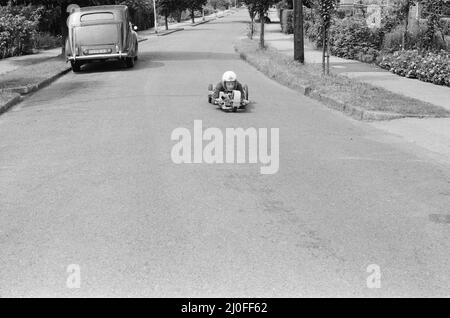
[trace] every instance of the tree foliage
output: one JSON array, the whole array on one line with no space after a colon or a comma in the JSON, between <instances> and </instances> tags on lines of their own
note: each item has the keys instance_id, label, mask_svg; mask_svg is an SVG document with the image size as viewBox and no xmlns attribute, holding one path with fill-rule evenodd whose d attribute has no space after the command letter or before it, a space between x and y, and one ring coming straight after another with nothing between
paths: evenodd
<instances>
[{"instance_id":1,"label":"tree foliage","mask_svg":"<svg viewBox=\"0 0 450 318\"><path fill-rule=\"evenodd\" d=\"M265 47L264 36L264 17L267 12L271 6L279 2L279 0L244 0L243 2L246 4L249 10L250 15L252 18L252 14L258 13L260 20L261 25L260 30L260 48L264 48ZM253 29L253 19L252 21L252 31Z\"/></svg>"}]
</instances>

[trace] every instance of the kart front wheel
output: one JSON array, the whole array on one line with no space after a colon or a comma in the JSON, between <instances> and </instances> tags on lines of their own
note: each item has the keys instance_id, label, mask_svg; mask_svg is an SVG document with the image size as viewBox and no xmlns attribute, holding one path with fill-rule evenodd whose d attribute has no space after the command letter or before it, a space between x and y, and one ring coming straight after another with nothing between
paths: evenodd
<instances>
[{"instance_id":1,"label":"kart front wheel","mask_svg":"<svg viewBox=\"0 0 450 318\"><path fill-rule=\"evenodd\" d=\"M249 98L249 94L248 85L244 85L245 98L248 102Z\"/></svg>"},{"instance_id":2,"label":"kart front wheel","mask_svg":"<svg viewBox=\"0 0 450 318\"><path fill-rule=\"evenodd\" d=\"M211 105L212 101L212 97L211 93L213 90L213 85L211 84L209 84L208 89L209 93L208 94L208 103L210 103Z\"/></svg>"}]
</instances>

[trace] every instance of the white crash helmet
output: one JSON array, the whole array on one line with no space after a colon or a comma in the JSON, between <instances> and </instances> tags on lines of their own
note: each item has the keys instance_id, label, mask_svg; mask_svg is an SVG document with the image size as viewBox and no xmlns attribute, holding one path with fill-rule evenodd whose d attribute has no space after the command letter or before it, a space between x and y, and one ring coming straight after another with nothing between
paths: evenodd
<instances>
[{"instance_id":1,"label":"white crash helmet","mask_svg":"<svg viewBox=\"0 0 450 318\"><path fill-rule=\"evenodd\" d=\"M237 75L232 71L228 71L224 73L222 77L222 83L225 87L225 83L228 82L236 82L237 80Z\"/></svg>"}]
</instances>

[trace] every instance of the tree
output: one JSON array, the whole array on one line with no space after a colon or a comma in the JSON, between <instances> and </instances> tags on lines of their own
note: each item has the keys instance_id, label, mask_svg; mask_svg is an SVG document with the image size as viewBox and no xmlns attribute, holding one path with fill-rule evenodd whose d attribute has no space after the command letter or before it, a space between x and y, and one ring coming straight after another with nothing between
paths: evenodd
<instances>
[{"instance_id":1,"label":"tree","mask_svg":"<svg viewBox=\"0 0 450 318\"><path fill-rule=\"evenodd\" d=\"M417 3L419 1L415 0L395 0L393 4L394 11L397 18L401 23L404 23L404 29L402 37L402 48L404 51L406 44L406 42L408 34L409 20L409 15L411 7Z\"/></svg>"},{"instance_id":2,"label":"tree","mask_svg":"<svg viewBox=\"0 0 450 318\"><path fill-rule=\"evenodd\" d=\"M323 35L323 47L322 62L323 74L329 74L329 57L330 59L329 30L331 25L332 17L337 5L337 0L319 0L319 11L321 19L321 24Z\"/></svg>"},{"instance_id":3,"label":"tree","mask_svg":"<svg viewBox=\"0 0 450 318\"><path fill-rule=\"evenodd\" d=\"M168 17L179 8L179 0L154 0L156 1L158 13L164 17L166 30L168 30Z\"/></svg>"},{"instance_id":4,"label":"tree","mask_svg":"<svg viewBox=\"0 0 450 318\"><path fill-rule=\"evenodd\" d=\"M433 43L435 39L436 31L439 31L441 37L444 44L446 43L443 23L444 22L440 19L444 17L445 9L450 6L450 0L420 0L423 6L424 12L427 16L427 28L424 40L426 49L433 49Z\"/></svg>"},{"instance_id":5,"label":"tree","mask_svg":"<svg viewBox=\"0 0 450 318\"><path fill-rule=\"evenodd\" d=\"M190 11L190 15L191 17L192 23L195 23L195 11L200 11L202 10L204 5L206 5L207 1L208 0L179 0L181 6L182 6Z\"/></svg>"},{"instance_id":6,"label":"tree","mask_svg":"<svg viewBox=\"0 0 450 318\"><path fill-rule=\"evenodd\" d=\"M256 8L253 3L249 3L248 5L247 3L247 7L251 21L250 26L250 39L253 39L254 34L255 30L255 19L257 12L256 13Z\"/></svg>"},{"instance_id":7,"label":"tree","mask_svg":"<svg viewBox=\"0 0 450 318\"><path fill-rule=\"evenodd\" d=\"M208 0L207 3L207 4L215 10L216 10L219 8L223 9L227 9L229 8L231 4L230 0Z\"/></svg>"},{"instance_id":8,"label":"tree","mask_svg":"<svg viewBox=\"0 0 450 318\"><path fill-rule=\"evenodd\" d=\"M265 30L264 26L265 20L264 18L271 5L277 4L278 0L245 0L243 1L248 7L253 6L252 10L258 14L259 16L261 25L260 30L260 48L263 49L265 48L264 32Z\"/></svg>"}]
</instances>

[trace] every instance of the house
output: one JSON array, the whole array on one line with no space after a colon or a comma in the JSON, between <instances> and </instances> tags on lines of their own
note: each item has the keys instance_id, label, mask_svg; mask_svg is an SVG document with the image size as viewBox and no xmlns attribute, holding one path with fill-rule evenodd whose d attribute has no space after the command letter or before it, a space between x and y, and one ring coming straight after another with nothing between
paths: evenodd
<instances>
[{"instance_id":1,"label":"house","mask_svg":"<svg viewBox=\"0 0 450 318\"><path fill-rule=\"evenodd\" d=\"M362 15L367 19L368 25L373 26L379 26L381 18L381 12L393 6L395 0L339 0L339 11L344 12L346 16L357 15ZM417 2L416 5L412 6L410 10L410 23L417 21L421 18L422 12L421 8L421 4Z\"/></svg>"}]
</instances>

